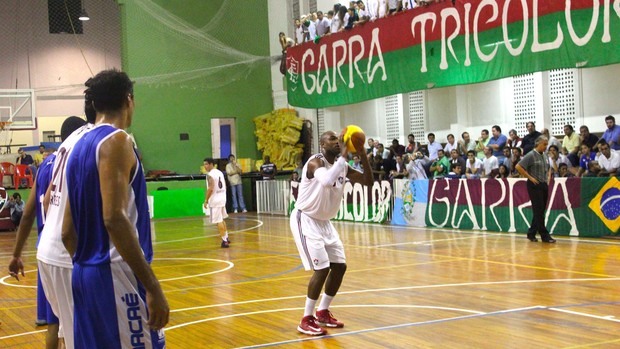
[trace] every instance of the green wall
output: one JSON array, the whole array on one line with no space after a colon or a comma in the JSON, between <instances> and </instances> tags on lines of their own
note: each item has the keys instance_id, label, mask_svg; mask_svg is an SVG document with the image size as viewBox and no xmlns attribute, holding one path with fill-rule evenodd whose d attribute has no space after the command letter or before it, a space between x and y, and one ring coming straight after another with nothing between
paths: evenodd
<instances>
[{"instance_id":1,"label":"green wall","mask_svg":"<svg viewBox=\"0 0 620 349\"><path fill-rule=\"evenodd\" d=\"M180 173L198 173L203 159L212 154L210 118L236 118L236 146L238 158L259 158L254 131L253 117L273 110L270 73L270 64L267 59L246 77L216 89L204 89L200 81L180 84L159 85L135 84L136 109L130 130L134 135L142 155L145 170L170 170ZM183 59L182 44L173 40L161 39L149 35L149 28L134 18L141 17L141 10L134 1L118 0L120 5L123 41L123 68L132 78L153 75L153 66L169 67L170 60ZM237 14L226 18L226 30L216 38L227 45L256 56L269 56L268 21L268 2L260 0L248 0L236 7ZM223 0L191 0L177 1L155 0L157 4L196 27L204 27L222 4ZM180 141L179 133L189 133L189 141Z\"/></svg>"}]
</instances>

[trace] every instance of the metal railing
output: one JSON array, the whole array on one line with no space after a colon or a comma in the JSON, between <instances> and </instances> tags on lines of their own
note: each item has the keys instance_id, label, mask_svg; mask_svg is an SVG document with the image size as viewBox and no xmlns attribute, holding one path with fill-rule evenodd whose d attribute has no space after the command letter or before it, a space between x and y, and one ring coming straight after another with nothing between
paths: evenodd
<instances>
[{"instance_id":1,"label":"metal railing","mask_svg":"<svg viewBox=\"0 0 620 349\"><path fill-rule=\"evenodd\" d=\"M288 214L288 210L290 199L290 182L287 180L258 180L256 183L256 203L257 213L281 214L286 215Z\"/></svg>"}]
</instances>

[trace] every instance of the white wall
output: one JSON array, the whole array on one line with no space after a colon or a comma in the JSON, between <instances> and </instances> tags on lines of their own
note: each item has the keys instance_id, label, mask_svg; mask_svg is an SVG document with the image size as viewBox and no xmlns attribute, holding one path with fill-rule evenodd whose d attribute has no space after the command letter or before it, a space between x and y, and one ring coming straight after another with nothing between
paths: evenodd
<instances>
[{"instance_id":1,"label":"white wall","mask_svg":"<svg viewBox=\"0 0 620 349\"><path fill-rule=\"evenodd\" d=\"M39 0L1 0L0 5L0 56L2 60L0 67L0 89L29 88L35 90L38 122L38 129L33 131L12 131L13 143L35 145L42 141L42 131L54 130L59 134L62 121L68 116L74 115L83 116L83 83L93 74L112 67L121 68L121 37L119 9L115 1L82 0L84 8L88 9L91 20L83 23L83 35L58 34L49 34L47 1Z\"/></svg>"}]
</instances>

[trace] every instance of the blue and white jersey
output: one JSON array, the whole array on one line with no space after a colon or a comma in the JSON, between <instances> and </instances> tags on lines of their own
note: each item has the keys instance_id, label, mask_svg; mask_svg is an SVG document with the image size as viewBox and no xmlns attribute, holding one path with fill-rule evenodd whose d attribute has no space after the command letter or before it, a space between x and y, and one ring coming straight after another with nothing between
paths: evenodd
<instances>
[{"instance_id":1,"label":"blue and white jersey","mask_svg":"<svg viewBox=\"0 0 620 349\"><path fill-rule=\"evenodd\" d=\"M36 180L36 194L35 192L37 203L36 209L37 227L39 238L42 231L43 227L45 223L45 214L43 206L43 200L48 187L51 181L52 177L52 172L55 158L57 157L55 153L47 156L43 161L39 167L37 171ZM38 240L37 243L38 246Z\"/></svg>"},{"instance_id":2,"label":"blue and white jersey","mask_svg":"<svg viewBox=\"0 0 620 349\"><path fill-rule=\"evenodd\" d=\"M83 137L76 145L67 162L67 182L69 190L69 200L75 228L78 237L76 253L73 257L73 263L83 265L99 265L124 261L110 239L104 224L103 217L100 181L98 168L99 164L99 151L103 143L116 134L124 131L107 124L100 124ZM136 154L137 166L128 184L128 205L127 209L128 217L134 228L130 233L136 236L147 261L151 263L153 254L151 236L150 220L145 179L141 164Z\"/></svg>"}]
</instances>

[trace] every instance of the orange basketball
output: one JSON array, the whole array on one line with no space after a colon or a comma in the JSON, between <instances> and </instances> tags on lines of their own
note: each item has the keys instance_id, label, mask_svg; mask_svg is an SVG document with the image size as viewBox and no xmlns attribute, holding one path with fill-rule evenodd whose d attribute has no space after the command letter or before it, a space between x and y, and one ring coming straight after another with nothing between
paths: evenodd
<instances>
[{"instance_id":1,"label":"orange basketball","mask_svg":"<svg viewBox=\"0 0 620 349\"><path fill-rule=\"evenodd\" d=\"M353 125L349 125L343 129L343 140L349 152L356 152L355 145L360 145L363 147L365 143L365 135L363 130L359 126Z\"/></svg>"}]
</instances>

